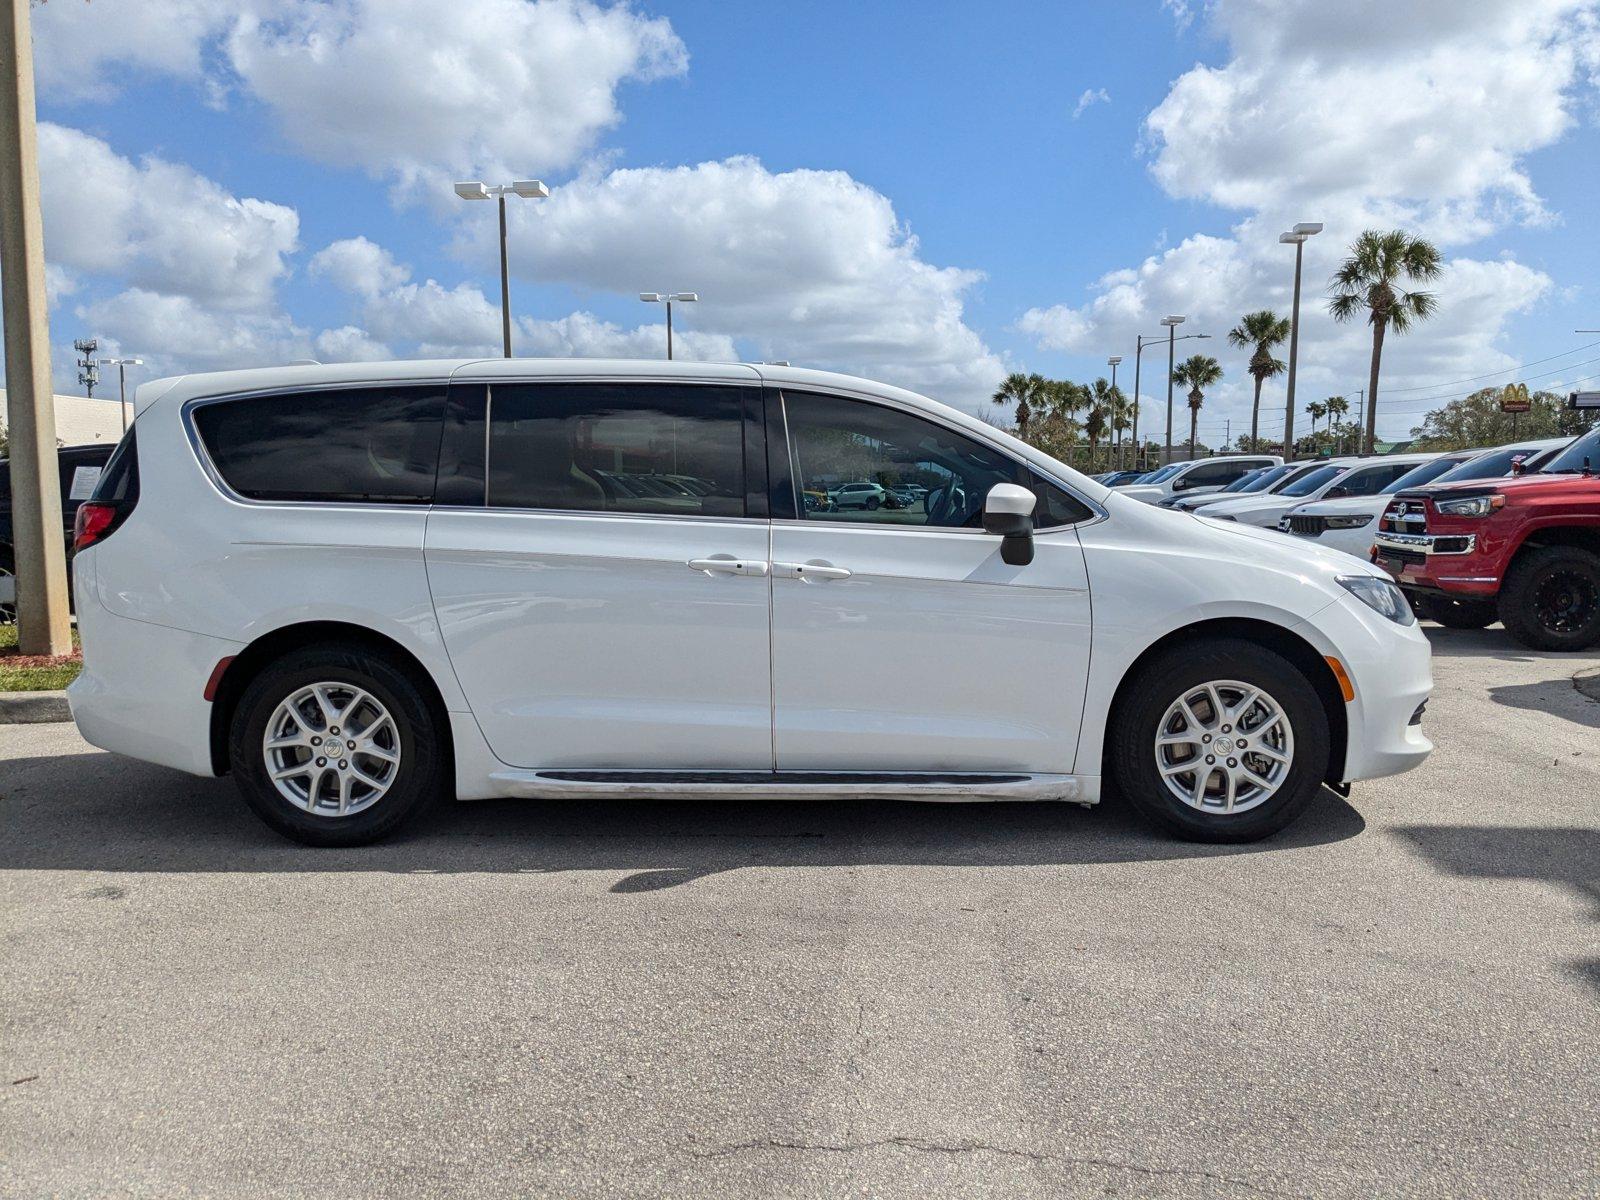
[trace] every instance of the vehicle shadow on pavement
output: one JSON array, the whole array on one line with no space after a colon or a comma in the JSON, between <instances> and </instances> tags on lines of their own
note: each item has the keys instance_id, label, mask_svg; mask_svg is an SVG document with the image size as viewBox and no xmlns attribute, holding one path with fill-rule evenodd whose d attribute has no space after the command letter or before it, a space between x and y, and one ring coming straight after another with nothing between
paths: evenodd
<instances>
[{"instance_id":1,"label":"vehicle shadow on pavement","mask_svg":"<svg viewBox=\"0 0 1600 1200\"><path fill-rule=\"evenodd\" d=\"M1155 833L1115 798L1092 810L1054 803L925 804L879 801L749 802L496 800L441 804L389 843L355 849L312 849L288 843L260 824L237 796L230 781L201 779L102 753L11 759L0 803L0 869L156 872L307 872L318 871L547 873L584 870L627 872L610 890L617 893L653 891L744 867L900 865L971 866L1093 865L1266 853L1338 842L1362 833L1366 822L1351 805L1325 788L1297 823L1272 839L1240 847L1183 843Z\"/></svg>"},{"instance_id":2,"label":"vehicle shadow on pavement","mask_svg":"<svg viewBox=\"0 0 1600 1200\"><path fill-rule=\"evenodd\" d=\"M1446 826L1402 826L1393 830L1438 867L1458 877L1486 880L1526 881L1557 884L1574 892L1590 906L1592 918L1600 922L1600 829L1582 827ZM1569 961L1568 969L1589 985L1600 991L1600 958L1583 958Z\"/></svg>"},{"instance_id":3,"label":"vehicle shadow on pavement","mask_svg":"<svg viewBox=\"0 0 1600 1200\"><path fill-rule=\"evenodd\" d=\"M1519 644L1499 625L1484 630L1457 630L1427 622L1422 627L1430 643L1433 655L1437 657L1464 657L1505 662L1565 661L1573 656L1559 652L1533 650Z\"/></svg>"},{"instance_id":4,"label":"vehicle shadow on pavement","mask_svg":"<svg viewBox=\"0 0 1600 1200\"><path fill-rule=\"evenodd\" d=\"M1493 702L1512 707L1555 715L1589 728L1600 729L1600 702L1590 698L1578 690L1570 678L1558 678L1534 683L1488 687L1487 692Z\"/></svg>"}]
</instances>

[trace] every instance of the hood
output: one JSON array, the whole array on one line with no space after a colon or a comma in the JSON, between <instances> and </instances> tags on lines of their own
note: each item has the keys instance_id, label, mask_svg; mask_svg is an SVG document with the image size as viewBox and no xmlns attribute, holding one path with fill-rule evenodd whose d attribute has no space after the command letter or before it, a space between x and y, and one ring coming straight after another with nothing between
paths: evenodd
<instances>
[{"instance_id":1,"label":"hood","mask_svg":"<svg viewBox=\"0 0 1600 1200\"><path fill-rule=\"evenodd\" d=\"M1317 545L1309 539L1292 538L1273 529L1211 518L1202 512L1182 515L1202 526L1214 537L1218 557L1229 555L1250 558L1257 561L1266 560L1295 574L1320 576L1330 583L1338 576L1365 574L1387 579L1388 575L1365 561L1338 550Z\"/></svg>"},{"instance_id":2,"label":"hood","mask_svg":"<svg viewBox=\"0 0 1600 1200\"><path fill-rule=\"evenodd\" d=\"M1142 501L1157 499L1167 494L1164 488L1159 485L1131 485L1108 490L1114 495L1127 497L1131 499Z\"/></svg>"},{"instance_id":3,"label":"hood","mask_svg":"<svg viewBox=\"0 0 1600 1200\"><path fill-rule=\"evenodd\" d=\"M1234 496L1204 507L1204 514L1210 516L1224 514L1232 515L1283 508L1292 502L1292 498L1280 497L1270 493L1263 495Z\"/></svg>"},{"instance_id":4,"label":"hood","mask_svg":"<svg viewBox=\"0 0 1600 1200\"><path fill-rule=\"evenodd\" d=\"M1405 489L1400 495L1415 498L1463 498L1500 493L1508 496L1529 497L1551 492L1562 492L1574 487L1587 485L1587 489L1600 490L1600 475L1585 477L1581 475L1551 475L1532 473L1519 476L1507 476L1489 479L1463 481Z\"/></svg>"},{"instance_id":5,"label":"hood","mask_svg":"<svg viewBox=\"0 0 1600 1200\"><path fill-rule=\"evenodd\" d=\"M1323 516L1359 513L1380 514L1388 505L1394 497L1385 494L1303 502L1289 511L1294 514Z\"/></svg>"}]
</instances>

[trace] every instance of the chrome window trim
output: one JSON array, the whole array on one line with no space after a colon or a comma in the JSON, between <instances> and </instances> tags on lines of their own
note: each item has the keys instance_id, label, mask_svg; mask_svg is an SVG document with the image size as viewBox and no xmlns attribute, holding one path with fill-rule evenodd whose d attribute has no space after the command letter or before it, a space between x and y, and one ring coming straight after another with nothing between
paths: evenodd
<instances>
[{"instance_id":1,"label":"chrome window trim","mask_svg":"<svg viewBox=\"0 0 1600 1200\"><path fill-rule=\"evenodd\" d=\"M799 480L787 410L787 391L874 403L922 419L956 436L980 443L1013 464L1020 462L1011 451L972 431L955 427L915 405L873 393L835 387L771 384L779 393L784 422L784 434L796 510L803 511L799 498ZM891 522L856 521L836 522L809 520L801 516L772 520L774 525L810 527L883 529L902 532L943 533L989 536L982 528L909 525ZM1024 459L1019 464L1067 493L1090 510L1090 516L1081 521L1034 528L1037 534L1081 529L1109 518L1107 510L1053 474Z\"/></svg>"}]
</instances>

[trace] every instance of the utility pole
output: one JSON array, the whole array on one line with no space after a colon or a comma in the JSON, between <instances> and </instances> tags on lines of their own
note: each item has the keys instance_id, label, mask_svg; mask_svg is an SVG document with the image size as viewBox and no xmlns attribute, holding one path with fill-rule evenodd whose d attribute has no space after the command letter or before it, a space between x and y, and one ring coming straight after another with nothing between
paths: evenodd
<instances>
[{"instance_id":1,"label":"utility pole","mask_svg":"<svg viewBox=\"0 0 1600 1200\"><path fill-rule=\"evenodd\" d=\"M1302 222L1295 225L1292 230L1280 235L1280 243L1295 244L1296 250L1291 321L1289 362L1287 375L1285 428L1283 457L1286 463L1294 460L1294 421L1295 417L1297 354L1300 316L1301 283L1304 242L1323 230L1323 224L1319 222Z\"/></svg>"},{"instance_id":2,"label":"utility pole","mask_svg":"<svg viewBox=\"0 0 1600 1200\"><path fill-rule=\"evenodd\" d=\"M98 340L92 339L76 339L73 345L79 356L77 361L78 369L78 383L86 388L86 395L92 399L94 387L99 383L98 361L95 357L98 347Z\"/></svg>"},{"instance_id":3,"label":"utility pole","mask_svg":"<svg viewBox=\"0 0 1600 1200\"><path fill-rule=\"evenodd\" d=\"M29 0L0 0L0 277L10 429L10 452L20 653L34 655L70 654L71 642L51 368L37 153L36 117Z\"/></svg>"}]
</instances>

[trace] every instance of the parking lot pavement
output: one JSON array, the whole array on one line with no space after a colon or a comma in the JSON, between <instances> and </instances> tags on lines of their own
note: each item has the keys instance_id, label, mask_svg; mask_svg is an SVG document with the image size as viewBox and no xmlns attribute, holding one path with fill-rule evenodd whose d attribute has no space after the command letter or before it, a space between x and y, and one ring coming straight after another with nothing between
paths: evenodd
<instances>
[{"instance_id":1,"label":"parking lot pavement","mask_svg":"<svg viewBox=\"0 0 1600 1200\"><path fill-rule=\"evenodd\" d=\"M1201 848L1153 838L1118 807L499 803L446 806L401 842L359 851L311 851L277 841L237 802L230 782L193 779L91 751L68 725L0 728L0 887L6 930L0 1187L11 1196L989 1195L1190 1196L1595 1196L1600 1177L1600 707L1570 683L1600 659L1523 652L1502 634L1433 630L1438 685L1426 722L1439 750L1421 771L1323 798L1289 834L1254 848Z\"/></svg>"}]
</instances>

